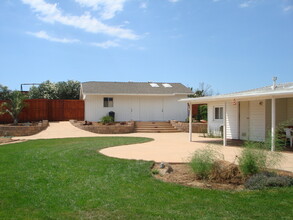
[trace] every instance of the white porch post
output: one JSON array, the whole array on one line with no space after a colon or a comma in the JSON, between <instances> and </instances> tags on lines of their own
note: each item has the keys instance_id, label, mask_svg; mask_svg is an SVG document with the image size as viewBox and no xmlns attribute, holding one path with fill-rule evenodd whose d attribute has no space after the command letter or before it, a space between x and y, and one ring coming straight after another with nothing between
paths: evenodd
<instances>
[{"instance_id":1,"label":"white porch post","mask_svg":"<svg viewBox=\"0 0 293 220\"><path fill-rule=\"evenodd\" d=\"M192 105L190 101L189 104L189 141L192 142Z\"/></svg>"},{"instance_id":2,"label":"white porch post","mask_svg":"<svg viewBox=\"0 0 293 220\"><path fill-rule=\"evenodd\" d=\"M271 118L272 116L271 120L272 118L271 122L272 120L271 133L271 151L274 151L275 149L275 138L276 122L276 101L274 97L272 99L272 104L271 108L272 107L271 111L272 113Z\"/></svg>"},{"instance_id":3,"label":"white porch post","mask_svg":"<svg viewBox=\"0 0 293 220\"><path fill-rule=\"evenodd\" d=\"M227 146L227 137L226 132L227 134L226 129L226 102L225 102L224 106L223 119L223 123L224 121L223 126L223 146Z\"/></svg>"}]
</instances>

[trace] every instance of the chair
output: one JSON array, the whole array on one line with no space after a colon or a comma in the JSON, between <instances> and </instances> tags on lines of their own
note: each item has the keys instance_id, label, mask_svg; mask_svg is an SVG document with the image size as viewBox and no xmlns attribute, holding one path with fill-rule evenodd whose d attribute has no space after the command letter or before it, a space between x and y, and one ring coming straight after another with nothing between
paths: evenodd
<instances>
[{"instance_id":1,"label":"chair","mask_svg":"<svg viewBox=\"0 0 293 220\"><path fill-rule=\"evenodd\" d=\"M286 143L287 139L290 139L290 147L292 147L293 137L292 133L293 131L291 128L284 128L284 130L286 134L286 141L285 141Z\"/></svg>"}]
</instances>

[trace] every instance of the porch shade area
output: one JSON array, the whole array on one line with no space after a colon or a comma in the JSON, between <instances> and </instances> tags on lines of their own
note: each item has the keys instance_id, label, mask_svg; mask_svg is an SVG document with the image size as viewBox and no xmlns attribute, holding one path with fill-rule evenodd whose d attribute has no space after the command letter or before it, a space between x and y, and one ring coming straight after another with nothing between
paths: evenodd
<instances>
[{"instance_id":1,"label":"porch shade area","mask_svg":"<svg viewBox=\"0 0 293 220\"><path fill-rule=\"evenodd\" d=\"M190 106L193 104L208 104L208 132L223 137L223 145L227 146L227 139L235 139L257 141L264 141L268 138L271 138L271 150L275 151L275 146L277 127L281 125L287 127L293 127L293 83L288 83L289 85L276 86L274 90L272 87L265 87L261 90L236 93L224 95L212 96L197 98L182 99L181 102L187 102ZM190 125L189 134L189 140L192 141L192 132L191 128L192 116L192 108L189 108L189 121Z\"/></svg>"}]
</instances>

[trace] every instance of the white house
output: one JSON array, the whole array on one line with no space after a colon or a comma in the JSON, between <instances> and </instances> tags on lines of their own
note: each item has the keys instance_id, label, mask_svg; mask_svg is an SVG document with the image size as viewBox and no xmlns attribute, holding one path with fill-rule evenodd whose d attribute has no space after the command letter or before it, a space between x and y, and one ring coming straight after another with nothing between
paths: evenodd
<instances>
[{"instance_id":1,"label":"white house","mask_svg":"<svg viewBox=\"0 0 293 220\"><path fill-rule=\"evenodd\" d=\"M183 99L182 101L191 104L208 104L208 131L217 134L222 130L224 138L224 145L226 145L226 139L235 139L259 141L264 141L269 131L273 134L275 133L276 126L283 122L287 122L291 123L290 126L293 126L293 84L292 82L275 85L275 80L273 85L251 90L229 94L197 98ZM190 140L192 140L192 133L190 133ZM272 143L274 143L274 134L273 137ZM274 147L274 144L272 144L272 151ZM190 118L192 114L190 111Z\"/></svg>"},{"instance_id":2,"label":"white house","mask_svg":"<svg viewBox=\"0 0 293 220\"><path fill-rule=\"evenodd\" d=\"M128 121L132 120L137 121L159 121L178 120L180 121L185 120L188 115L186 103L178 102L179 99L187 98L187 95L192 93L191 90L180 83L157 83L135 82L85 82L81 84L81 92L80 96L85 102L85 120L92 121L99 121L104 116L108 115L111 111L115 113L115 121Z\"/></svg>"}]
</instances>

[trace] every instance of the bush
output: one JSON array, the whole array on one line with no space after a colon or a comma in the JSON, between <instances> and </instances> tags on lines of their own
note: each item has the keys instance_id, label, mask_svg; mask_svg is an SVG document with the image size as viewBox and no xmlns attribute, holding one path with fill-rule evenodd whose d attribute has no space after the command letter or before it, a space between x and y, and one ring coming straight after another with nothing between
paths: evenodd
<instances>
[{"instance_id":1,"label":"bush","mask_svg":"<svg viewBox=\"0 0 293 220\"><path fill-rule=\"evenodd\" d=\"M193 171L197 176L198 178L203 179L207 179L210 174L212 171L215 161L219 159L220 158L220 154L215 150L209 147L195 151L193 157L191 158L190 165Z\"/></svg>"},{"instance_id":2,"label":"bush","mask_svg":"<svg viewBox=\"0 0 293 220\"><path fill-rule=\"evenodd\" d=\"M282 155L276 152L271 152L265 149L264 143L256 142L246 142L245 144L245 148L242 152L240 156L238 157L239 161L239 167L242 173L246 176L252 175L260 172L265 170L268 167L274 167L278 165L280 161Z\"/></svg>"},{"instance_id":3,"label":"bush","mask_svg":"<svg viewBox=\"0 0 293 220\"><path fill-rule=\"evenodd\" d=\"M114 121L113 117L109 116L105 116L101 118L101 122L104 124L109 123L113 123Z\"/></svg>"},{"instance_id":4,"label":"bush","mask_svg":"<svg viewBox=\"0 0 293 220\"><path fill-rule=\"evenodd\" d=\"M292 177L284 176L280 176L274 173L268 172L261 172L263 173L256 174L250 177L244 184L245 188L255 190L268 188L273 187L286 187L293 186L293 179Z\"/></svg>"}]
</instances>

